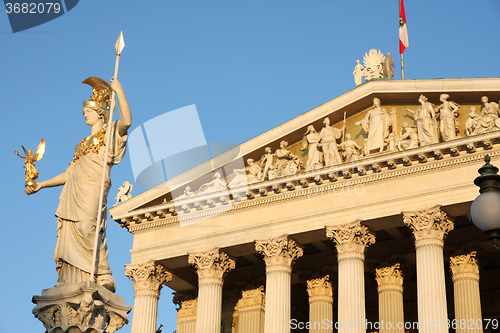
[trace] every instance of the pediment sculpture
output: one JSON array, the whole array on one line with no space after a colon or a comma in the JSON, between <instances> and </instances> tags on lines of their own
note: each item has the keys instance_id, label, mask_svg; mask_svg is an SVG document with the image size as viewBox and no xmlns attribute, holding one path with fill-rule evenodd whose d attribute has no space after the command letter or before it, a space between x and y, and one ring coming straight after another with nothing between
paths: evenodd
<instances>
[{"instance_id":1,"label":"pediment sculpture","mask_svg":"<svg viewBox=\"0 0 500 333\"><path fill-rule=\"evenodd\" d=\"M230 189L255 183L352 162L374 154L402 151L456 139L461 137L481 134L500 129L500 109L498 103L488 101L488 97L484 96L481 99L482 106L479 113L476 106L470 106L463 134L459 133L460 104L450 100L449 94L440 94L439 105L432 104L425 95L420 95L418 99L420 106L414 110L407 108L402 110L408 113L403 116L412 120L402 122L401 127L397 129L397 111L393 106L390 113L382 106L379 98L373 98L373 106L369 108L361 120L354 122L354 126L361 126L360 133L347 133L345 119L342 128L331 126L328 116L323 121L323 128L318 132L312 124L308 126L300 142L295 142L291 151L287 141L282 140L278 149L273 153L271 147L265 147L263 156L258 161L248 157L246 167L233 170L233 174L223 179L220 173L215 173L213 180L200 186L198 190L192 192L190 186L186 187L184 193L174 199L180 199ZM291 152L299 148L305 161ZM365 138L363 145L358 144L360 136ZM353 138L353 134L357 137L358 143Z\"/></svg>"},{"instance_id":2,"label":"pediment sculpture","mask_svg":"<svg viewBox=\"0 0 500 333\"><path fill-rule=\"evenodd\" d=\"M363 61L363 66L358 59L356 61L356 65L353 72L355 82L356 86L362 83L364 78L365 82L374 79L385 78L392 79L394 76L394 60L390 52L385 57L380 50L372 49L367 53L366 52Z\"/></svg>"}]
</instances>

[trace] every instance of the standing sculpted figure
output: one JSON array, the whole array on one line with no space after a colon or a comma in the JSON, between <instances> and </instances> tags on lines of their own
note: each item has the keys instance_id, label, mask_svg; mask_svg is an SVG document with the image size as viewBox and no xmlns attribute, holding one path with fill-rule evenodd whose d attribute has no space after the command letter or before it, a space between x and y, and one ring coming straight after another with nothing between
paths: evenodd
<instances>
[{"instance_id":1,"label":"standing sculpted figure","mask_svg":"<svg viewBox=\"0 0 500 333\"><path fill-rule=\"evenodd\" d=\"M364 119L355 123L355 125L361 125L367 134L368 134L365 154L369 154L372 152L379 152L383 151L385 145L389 134L389 130L392 125L391 117L385 109L380 107L382 102L377 98L373 98L373 108L368 111Z\"/></svg>"},{"instance_id":2,"label":"standing sculpted figure","mask_svg":"<svg viewBox=\"0 0 500 333\"><path fill-rule=\"evenodd\" d=\"M347 133L345 138L346 140L340 144L340 148L343 150L343 154L344 162L347 163L349 162L358 160L360 155L361 149L361 148L355 141L351 139L351 134Z\"/></svg>"},{"instance_id":3,"label":"standing sculpted figure","mask_svg":"<svg viewBox=\"0 0 500 333\"><path fill-rule=\"evenodd\" d=\"M97 282L114 292L115 285L108 262L108 252L106 240L106 198L111 186L110 175L110 170L113 165L119 163L125 154L127 133L132 121L131 112L121 84L117 79L112 78L110 86L103 80L95 77L91 77L82 82L92 85L94 94L89 101L84 101L83 114L87 123L91 128L91 134L76 145L74 157L66 171L55 177L26 188L26 194L33 194L44 188L64 185L60 198L59 205L55 214L58 219L57 227L58 233L54 259L57 263L58 285L64 285L86 281L90 279L97 218L99 209L103 210L101 228L99 235ZM110 89L115 90L119 106L120 119L112 122L108 128L106 122L109 115ZM103 207L98 207L101 188L102 167L107 167ZM109 130L111 137L111 144L108 157L105 161L105 135Z\"/></svg>"},{"instance_id":4,"label":"standing sculpted figure","mask_svg":"<svg viewBox=\"0 0 500 333\"><path fill-rule=\"evenodd\" d=\"M25 154L25 156L20 155L18 150L14 151L14 154L24 159L25 159L24 165L25 171L25 186L36 186L35 180L38 178L39 174L35 166L35 162L38 162L43 157L45 150L45 142L43 138L42 138L40 143L34 154L33 154L31 149L27 149L23 146L21 146Z\"/></svg>"},{"instance_id":5,"label":"standing sculpted figure","mask_svg":"<svg viewBox=\"0 0 500 333\"><path fill-rule=\"evenodd\" d=\"M318 134L313 125L307 127L307 131L304 135L302 142L301 150L304 150L308 148L308 159L306 165L306 171L308 171L323 168L322 159L322 154L318 147L318 143L320 135Z\"/></svg>"},{"instance_id":6,"label":"standing sculpted figure","mask_svg":"<svg viewBox=\"0 0 500 333\"><path fill-rule=\"evenodd\" d=\"M400 131L400 139L399 146L400 150L406 150L418 147L418 135L415 130L411 127L409 126L407 122L403 122L403 127Z\"/></svg>"},{"instance_id":7,"label":"standing sculpted figure","mask_svg":"<svg viewBox=\"0 0 500 333\"><path fill-rule=\"evenodd\" d=\"M356 65L353 72L355 82L356 86L362 83L362 81L364 74L364 70L365 70L363 66L358 59L357 61L356 59Z\"/></svg>"},{"instance_id":8,"label":"standing sculpted figure","mask_svg":"<svg viewBox=\"0 0 500 333\"><path fill-rule=\"evenodd\" d=\"M499 105L494 102L488 102L488 97L484 95L481 99L483 106L481 110L481 114L477 122L477 125L473 133L473 135L486 133L487 132L498 129L500 128L500 112Z\"/></svg>"},{"instance_id":9,"label":"standing sculpted figure","mask_svg":"<svg viewBox=\"0 0 500 333\"><path fill-rule=\"evenodd\" d=\"M423 95L420 95L419 100L421 105L415 112L409 109L405 109L413 114L415 120L417 123L417 127L418 139L420 146L423 146L431 144L438 143L437 124L434 106L432 103L428 102L427 98Z\"/></svg>"},{"instance_id":10,"label":"standing sculpted figure","mask_svg":"<svg viewBox=\"0 0 500 333\"><path fill-rule=\"evenodd\" d=\"M456 138L456 132L458 128L458 121L457 117L460 106L456 103L452 101L448 101L449 95L447 94L440 94L440 100L442 103L437 110L440 114L440 130L443 141L447 141L452 140Z\"/></svg>"},{"instance_id":11,"label":"standing sculpted figure","mask_svg":"<svg viewBox=\"0 0 500 333\"><path fill-rule=\"evenodd\" d=\"M332 126L330 126L330 122L329 118L325 118L323 122L324 126L320 132L319 141L321 145L323 152L326 167L329 167L333 165L341 164L342 162L341 158L338 151L337 139L341 138L344 128L340 130Z\"/></svg>"},{"instance_id":12,"label":"standing sculpted figure","mask_svg":"<svg viewBox=\"0 0 500 333\"><path fill-rule=\"evenodd\" d=\"M263 170L260 176L260 180L263 181L267 179L273 179L274 175L273 171L275 167L274 164L274 155L270 147L266 147L265 149L265 153L261 158L260 163L262 167L263 164Z\"/></svg>"}]
</instances>

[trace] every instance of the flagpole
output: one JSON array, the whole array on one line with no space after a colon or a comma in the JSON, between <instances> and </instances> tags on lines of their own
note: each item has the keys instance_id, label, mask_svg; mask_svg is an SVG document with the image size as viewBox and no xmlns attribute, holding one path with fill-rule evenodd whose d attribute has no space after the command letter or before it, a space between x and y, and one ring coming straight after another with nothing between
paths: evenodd
<instances>
[{"instance_id":1,"label":"flagpole","mask_svg":"<svg viewBox=\"0 0 500 333\"><path fill-rule=\"evenodd\" d=\"M401 79L404 80L404 62L403 53L400 53L401 57ZM400 18L401 8L401 0L398 0L398 15Z\"/></svg>"},{"instance_id":2,"label":"flagpole","mask_svg":"<svg viewBox=\"0 0 500 333\"><path fill-rule=\"evenodd\" d=\"M403 0L398 1L399 5L399 9L398 7L399 13L399 46L401 58L401 79L403 80L405 79L404 70L404 58L403 54L405 50L409 45L408 40L406 21L406 17L404 7Z\"/></svg>"},{"instance_id":3,"label":"flagpole","mask_svg":"<svg viewBox=\"0 0 500 333\"><path fill-rule=\"evenodd\" d=\"M406 79L405 78L404 73L404 62L403 53L401 53L401 70L402 80Z\"/></svg>"},{"instance_id":4,"label":"flagpole","mask_svg":"<svg viewBox=\"0 0 500 333\"><path fill-rule=\"evenodd\" d=\"M105 137L105 150L103 162L103 168L101 180L100 194L98 208L98 212L94 242L90 281L94 282L97 265L97 257L99 237L101 227L102 207L104 199L104 191L106 176L108 169L108 159L111 136L111 126L113 119L113 115L116 102L116 95L115 91L112 91L112 95L108 122ZM119 37L115 45L116 51L116 56L114 78L117 78L118 74L120 56L124 46L123 38L123 34L121 31Z\"/></svg>"}]
</instances>

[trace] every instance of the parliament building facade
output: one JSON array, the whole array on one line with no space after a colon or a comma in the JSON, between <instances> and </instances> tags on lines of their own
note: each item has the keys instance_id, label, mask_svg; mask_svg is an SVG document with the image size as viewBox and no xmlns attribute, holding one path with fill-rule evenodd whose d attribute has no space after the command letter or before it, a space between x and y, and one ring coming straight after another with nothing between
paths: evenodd
<instances>
[{"instance_id":1,"label":"parliament building facade","mask_svg":"<svg viewBox=\"0 0 500 333\"><path fill-rule=\"evenodd\" d=\"M156 311L159 297L171 297L169 293L159 296L163 284L174 290L173 302L177 304L177 333L397 332L443 333L448 332L495 332L500 321L500 256L485 235L469 219L471 203L480 194L473 181L487 154L500 166L500 114L498 109L500 78L473 79L372 80L242 144L238 147L178 176L174 180L144 192L110 209L111 217L134 236L130 265L126 264L126 274L133 282L135 293L132 333L154 333L158 320L167 315Z\"/></svg>"}]
</instances>

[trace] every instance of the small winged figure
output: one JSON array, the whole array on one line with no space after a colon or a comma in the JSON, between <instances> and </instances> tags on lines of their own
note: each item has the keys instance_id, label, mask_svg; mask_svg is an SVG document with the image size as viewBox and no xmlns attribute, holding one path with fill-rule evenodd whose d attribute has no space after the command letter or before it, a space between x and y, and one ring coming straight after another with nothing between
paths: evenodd
<instances>
[{"instance_id":1,"label":"small winged figure","mask_svg":"<svg viewBox=\"0 0 500 333\"><path fill-rule=\"evenodd\" d=\"M35 167L35 162L39 161L43 157L45 150L45 142L42 137L40 144L33 155L31 148L27 150L23 145L22 147L24 152L26 156L21 156L17 150L13 153L18 156L25 159L24 167L25 169L26 180L25 187L32 186L36 185L35 179L38 179L39 174Z\"/></svg>"},{"instance_id":2,"label":"small winged figure","mask_svg":"<svg viewBox=\"0 0 500 333\"><path fill-rule=\"evenodd\" d=\"M115 200L117 200L115 206L121 201L122 203L126 201L132 197L131 192L133 188L133 185L129 183L131 182L125 181L121 187L119 187L117 197L116 195Z\"/></svg>"}]
</instances>

